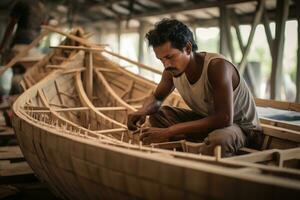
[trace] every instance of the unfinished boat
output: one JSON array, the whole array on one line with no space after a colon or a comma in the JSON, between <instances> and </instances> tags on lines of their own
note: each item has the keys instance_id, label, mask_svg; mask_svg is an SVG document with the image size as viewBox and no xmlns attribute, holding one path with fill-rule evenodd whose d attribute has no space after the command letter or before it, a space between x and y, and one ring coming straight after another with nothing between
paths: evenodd
<instances>
[{"instance_id":1,"label":"unfinished boat","mask_svg":"<svg viewBox=\"0 0 300 200\"><path fill-rule=\"evenodd\" d=\"M83 46L73 46L67 45L55 47L63 51L70 51L74 52L71 58L66 56L64 62L54 68L43 78L24 92L15 102L13 106L13 124L20 146L27 161L40 179L47 182L58 196L65 199L224 199L294 199L300 196L300 173L299 169L300 147L299 126L279 120L271 119L267 117L262 118L265 138L261 151L244 148L240 151L246 154L229 158L221 158L220 146L215 148L215 156L200 155L197 151L200 144L184 141L159 143L146 146L139 142L139 135L133 135L126 127L127 114L134 111L142 105L144 98L154 91L156 84L126 70L112 60L112 56L122 59L149 70L156 71L146 66L117 55L76 36L71 36L72 40L78 42ZM165 104L182 107L186 106L178 94L174 92L166 99ZM300 112L299 105L274 102L274 108L283 108L288 107ZM262 106L273 106L263 100L256 100Z\"/></svg>"}]
</instances>

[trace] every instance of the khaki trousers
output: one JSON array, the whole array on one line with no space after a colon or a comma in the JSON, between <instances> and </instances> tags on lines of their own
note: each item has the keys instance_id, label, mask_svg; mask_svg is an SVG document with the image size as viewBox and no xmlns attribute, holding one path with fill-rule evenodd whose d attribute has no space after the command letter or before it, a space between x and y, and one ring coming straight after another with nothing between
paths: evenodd
<instances>
[{"instance_id":1,"label":"khaki trousers","mask_svg":"<svg viewBox=\"0 0 300 200\"><path fill-rule=\"evenodd\" d=\"M213 155L213 153L215 146L220 145L222 150L222 157L227 157L235 155L239 148L243 147L246 142L246 137L242 130L236 123L231 126L220 129L217 129L207 134L203 134L200 129L198 134L188 134L176 136L170 139L175 140L185 139L190 141L199 142L204 142L204 145L200 148L200 153L207 155ZM173 125L178 123L190 121L198 120L204 117L190 110L186 109L167 106L162 106L156 114L150 115L149 121L152 127L156 127L165 128Z\"/></svg>"}]
</instances>

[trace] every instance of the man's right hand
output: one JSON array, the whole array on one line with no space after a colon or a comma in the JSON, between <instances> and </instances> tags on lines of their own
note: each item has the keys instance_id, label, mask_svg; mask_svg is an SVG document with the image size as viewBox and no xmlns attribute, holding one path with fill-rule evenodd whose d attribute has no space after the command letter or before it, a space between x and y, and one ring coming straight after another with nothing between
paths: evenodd
<instances>
[{"instance_id":1,"label":"man's right hand","mask_svg":"<svg viewBox=\"0 0 300 200\"><path fill-rule=\"evenodd\" d=\"M145 123L146 118L146 114L144 114L140 112L136 112L129 114L128 117L127 125L128 129L132 131L137 130L138 126L139 126Z\"/></svg>"}]
</instances>

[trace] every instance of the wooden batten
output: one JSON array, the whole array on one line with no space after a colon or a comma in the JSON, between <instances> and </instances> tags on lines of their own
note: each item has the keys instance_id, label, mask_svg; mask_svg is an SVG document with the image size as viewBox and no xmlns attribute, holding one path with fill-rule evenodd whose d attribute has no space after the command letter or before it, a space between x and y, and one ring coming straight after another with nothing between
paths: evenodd
<instances>
[{"instance_id":1,"label":"wooden batten","mask_svg":"<svg viewBox=\"0 0 300 200\"><path fill-rule=\"evenodd\" d=\"M92 101L93 93L93 53L91 51L87 51L89 52L86 52L85 60L85 64L86 70L84 74L85 78L85 87L88 98Z\"/></svg>"}]
</instances>

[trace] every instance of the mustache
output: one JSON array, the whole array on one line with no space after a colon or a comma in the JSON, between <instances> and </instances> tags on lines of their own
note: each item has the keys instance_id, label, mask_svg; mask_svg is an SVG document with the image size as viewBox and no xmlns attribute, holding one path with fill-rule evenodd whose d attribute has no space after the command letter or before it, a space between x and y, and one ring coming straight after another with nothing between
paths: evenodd
<instances>
[{"instance_id":1,"label":"mustache","mask_svg":"<svg viewBox=\"0 0 300 200\"><path fill-rule=\"evenodd\" d=\"M168 67L164 70L171 72L171 71L175 71L178 70L174 67L170 66L171 67Z\"/></svg>"}]
</instances>

